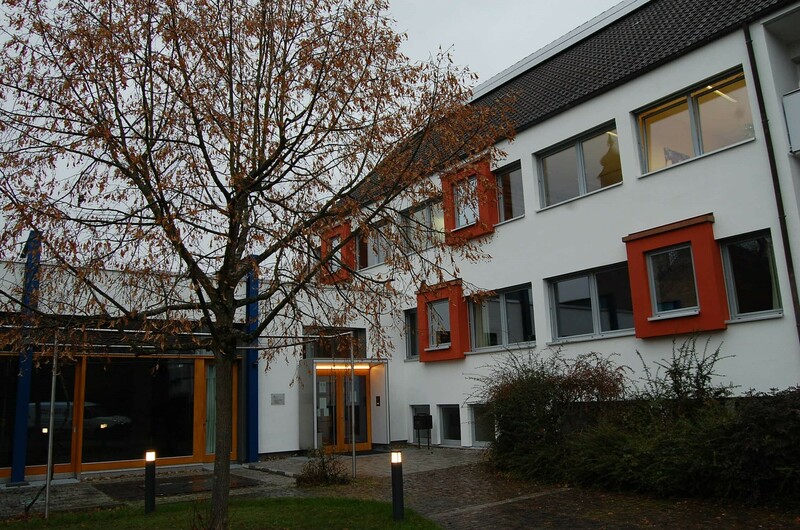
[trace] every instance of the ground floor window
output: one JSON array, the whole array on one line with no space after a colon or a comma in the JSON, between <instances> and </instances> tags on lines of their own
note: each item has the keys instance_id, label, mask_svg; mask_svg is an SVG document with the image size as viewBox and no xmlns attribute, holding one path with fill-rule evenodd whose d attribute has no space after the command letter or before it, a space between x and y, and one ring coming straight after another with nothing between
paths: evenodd
<instances>
[{"instance_id":1,"label":"ground floor window","mask_svg":"<svg viewBox=\"0 0 800 530\"><path fill-rule=\"evenodd\" d=\"M173 359L147 359L117 358L112 360L106 359L89 359L86 374L83 428L83 462L91 462L136 459L152 448L159 457L189 456L193 452L194 366L193 360Z\"/></svg>"},{"instance_id":2,"label":"ground floor window","mask_svg":"<svg viewBox=\"0 0 800 530\"><path fill-rule=\"evenodd\" d=\"M440 405L441 425L441 443L444 445L461 445L461 434L460 407L457 405Z\"/></svg>"},{"instance_id":3,"label":"ground floor window","mask_svg":"<svg viewBox=\"0 0 800 530\"><path fill-rule=\"evenodd\" d=\"M484 404L474 404L470 406L472 414L472 429L474 446L484 446L494 441L495 437L495 424L494 417L489 407Z\"/></svg>"}]
</instances>

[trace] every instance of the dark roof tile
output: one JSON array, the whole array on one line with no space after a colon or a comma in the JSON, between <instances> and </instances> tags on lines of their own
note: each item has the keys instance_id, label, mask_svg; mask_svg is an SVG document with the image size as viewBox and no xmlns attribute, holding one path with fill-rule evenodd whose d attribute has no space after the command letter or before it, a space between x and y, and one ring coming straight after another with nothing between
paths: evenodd
<instances>
[{"instance_id":1,"label":"dark roof tile","mask_svg":"<svg viewBox=\"0 0 800 530\"><path fill-rule=\"evenodd\" d=\"M522 130L638 76L660 65L739 28L743 23L789 4L793 0L653 0L562 52L538 64L475 101L476 105L486 105L512 94L517 98L511 117L517 130Z\"/></svg>"}]
</instances>

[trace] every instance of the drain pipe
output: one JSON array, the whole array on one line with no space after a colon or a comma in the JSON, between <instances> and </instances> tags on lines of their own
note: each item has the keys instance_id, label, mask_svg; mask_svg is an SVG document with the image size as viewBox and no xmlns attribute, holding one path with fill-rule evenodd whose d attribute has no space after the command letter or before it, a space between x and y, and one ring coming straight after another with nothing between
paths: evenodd
<instances>
[{"instance_id":1,"label":"drain pipe","mask_svg":"<svg viewBox=\"0 0 800 530\"><path fill-rule=\"evenodd\" d=\"M749 25L745 23L743 27L748 56L749 64L754 80L754 86L768 158L780 229L780 236L788 272L790 290L798 340L800 340L800 301L792 251L788 231L782 191L780 185L773 142L769 126L769 120L767 116L761 84L755 57Z\"/></svg>"}]
</instances>

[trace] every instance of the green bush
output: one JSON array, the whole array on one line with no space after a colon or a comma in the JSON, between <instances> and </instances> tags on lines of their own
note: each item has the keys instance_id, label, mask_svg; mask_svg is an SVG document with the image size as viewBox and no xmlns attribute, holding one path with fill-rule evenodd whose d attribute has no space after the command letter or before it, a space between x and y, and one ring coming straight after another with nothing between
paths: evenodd
<instances>
[{"instance_id":1,"label":"green bush","mask_svg":"<svg viewBox=\"0 0 800 530\"><path fill-rule=\"evenodd\" d=\"M644 492L664 496L695 496L733 499L754 502L779 502L796 505L800 487L800 387L731 398L732 386L718 383L715 366L721 358L720 348L698 347L696 336L674 345L671 357L658 363L655 372L645 366L644 386L637 387L625 377L626 368L615 366L609 358L593 353L570 360L556 352L546 357L535 355L508 357L482 380L482 394L496 418L497 436L489 451L493 462L499 468L524 477L610 489Z\"/></svg>"}]
</instances>

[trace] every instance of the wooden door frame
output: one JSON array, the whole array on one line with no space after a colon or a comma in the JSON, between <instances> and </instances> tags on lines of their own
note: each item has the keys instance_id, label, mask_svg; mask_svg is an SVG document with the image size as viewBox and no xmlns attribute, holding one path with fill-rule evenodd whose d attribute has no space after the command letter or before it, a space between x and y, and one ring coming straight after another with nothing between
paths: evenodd
<instances>
[{"instance_id":1,"label":"wooden door frame","mask_svg":"<svg viewBox=\"0 0 800 530\"><path fill-rule=\"evenodd\" d=\"M326 451L336 453L352 452L352 444L345 442L345 436L351 431L345 421L345 380L352 375L349 369L315 369L315 377L330 376L334 378L336 402L336 425L335 430L336 440L335 444L323 447ZM355 376L365 376L366 390L365 412L366 416L366 442L355 443L355 451L370 451L372 447L372 423L370 402L371 394L370 369L359 368L355 370Z\"/></svg>"}]
</instances>

